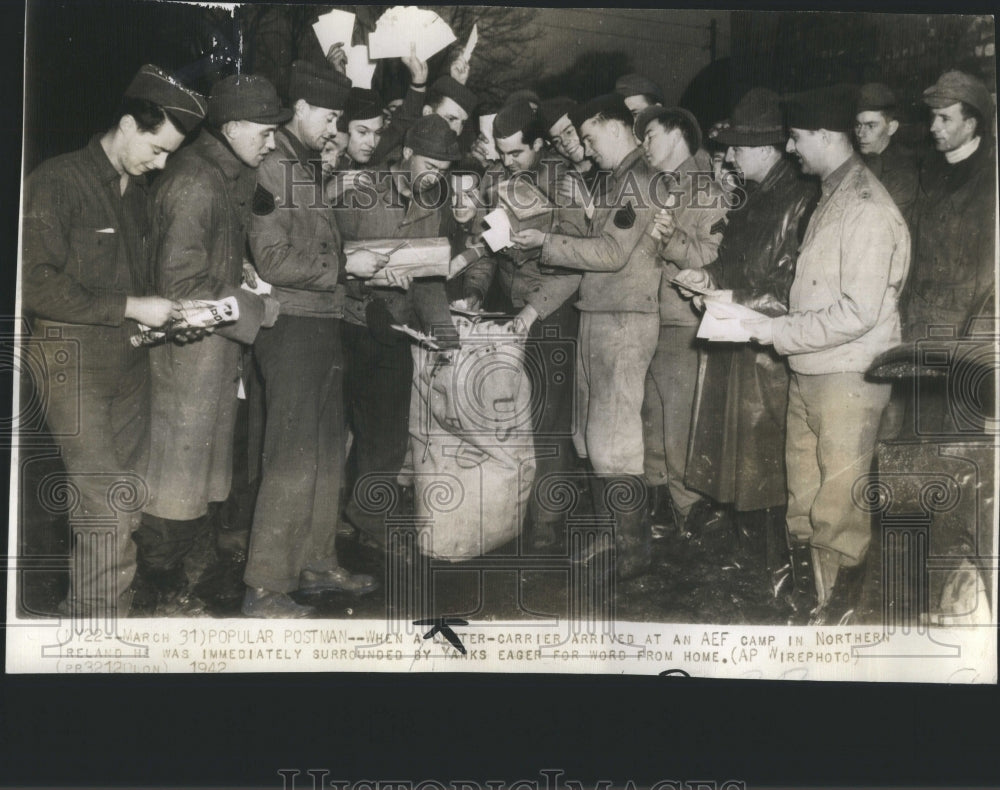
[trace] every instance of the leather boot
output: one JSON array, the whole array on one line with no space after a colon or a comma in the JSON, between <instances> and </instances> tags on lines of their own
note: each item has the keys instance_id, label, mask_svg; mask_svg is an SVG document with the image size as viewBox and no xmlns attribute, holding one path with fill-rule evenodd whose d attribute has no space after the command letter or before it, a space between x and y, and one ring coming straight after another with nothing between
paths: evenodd
<instances>
[{"instance_id":1,"label":"leather boot","mask_svg":"<svg viewBox=\"0 0 1000 790\"><path fill-rule=\"evenodd\" d=\"M737 546L736 559L741 568L763 586L768 585L768 577L766 567L766 535L764 527L762 511L734 511L734 517Z\"/></svg>"},{"instance_id":2,"label":"leather boot","mask_svg":"<svg viewBox=\"0 0 1000 790\"><path fill-rule=\"evenodd\" d=\"M789 541L793 587L788 601L795 613L795 620L806 623L817 603L817 599L811 547L807 542L799 541L790 536Z\"/></svg>"},{"instance_id":3,"label":"leather boot","mask_svg":"<svg viewBox=\"0 0 1000 790\"><path fill-rule=\"evenodd\" d=\"M597 532L601 533L613 523L613 518L605 502L605 493L607 478L591 472L588 476L594 516L601 520ZM590 563L610 549L610 543L601 538L600 534L592 541L589 536L584 540L581 535L571 542L571 561L580 564Z\"/></svg>"},{"instance_id":4,"label":"leather boot","mask_svg":"<svg viewBox=\"0 0 1000 790\"><path fill-rule=\"evenodd\" d=\"M855 614L860 602L868 565L866 556L858 566L840 566L828 588L825 603L818 607L809 622L810 625L851 625L855 619ZM836 554L833 552L825 552L829 554Z\"/></svg>"},{"instance_id":5,"label":"leather boot","mask_svg":"<svg viewBox=\"0 0 1000 790\"><path fill-rule=\"evenodd\" d=\"M649 569L651 562L651 551L652 545L650 520L645 506L617 514L615 520L615 550L616 556L615 568L618 581L630 579L641 575Z\"/></svg>"}]
</instances>

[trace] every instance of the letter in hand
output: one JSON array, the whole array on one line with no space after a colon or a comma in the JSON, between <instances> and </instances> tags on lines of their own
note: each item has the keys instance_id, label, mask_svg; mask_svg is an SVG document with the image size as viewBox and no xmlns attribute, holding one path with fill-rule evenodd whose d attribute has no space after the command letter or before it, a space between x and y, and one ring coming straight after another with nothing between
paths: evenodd
<instances>
[{"instance_id":1,"label":"letter in hand","mask_svg":"<svg viewBox=\"0 0 1000 790\"><path fill-rule=\"evenodd\" d=\"M370 279L389 262L389 256L370 250L362 248L348 253L345 268L346 273L350 276L362 279Z\"/></svg>"},{"instance_id":2,"label":"letter in hand","mask_svg":"<svg viewBox=\"0 0 1000 790\"><path fill-rule=\"evenodd\" d=\"M522 250L529 250L539 248L543 245L545 237L545 233L539 229L529 228L511 234L511 241L516 248Z\"/></svg>"},{"instance_id":3,"label":"letter in hand","mask_svg":"<svg viewBox=\"0 0 1000 790\"><path fill-rule=\"evenodd\" d=\"M344 42L338 42L331 45L326 54L326 59L334 69L342 74L346 74L347 54L344 48Z\"/></svg>"}]
</instances>

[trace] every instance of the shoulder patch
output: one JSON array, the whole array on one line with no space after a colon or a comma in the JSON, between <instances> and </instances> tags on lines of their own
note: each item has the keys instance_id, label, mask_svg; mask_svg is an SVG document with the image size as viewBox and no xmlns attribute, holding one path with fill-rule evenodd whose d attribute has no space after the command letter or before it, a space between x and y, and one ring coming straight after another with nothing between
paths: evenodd
<instances>
[{"instance_id":1,"label":"shoulder patch","mask_svg":"<svg viewBox=\"0 0 1000 790\"><path fill-rule=\"evenodd\" d=\"M713 235L722 234L727 226L727 222L726 218L720 218L710 227L709 235Z\"/></svg>"},{"instance_id":2,"label":"shoulder patch","mask_svg":"<svg viewBox=\"0 0 1000 790\"><path fill-rule=\"evenodd\" d=\"M259 183L257 183L252 202L252 210L254 215L261 216L267 216L275 210L275 200L274 195Z\"/></svg>"},{"instance_id":3,"label":"shoulder patch","mask_svg":"<svg viewBox=\"0 0 1000 790\"><path fill-rule=\"evenodd\" d=\"M614 217L614 223L617 228L626 229L632 228L636 220L636 214L633 206L630 203L617 211Z\"/></svg>"}]
</instances>

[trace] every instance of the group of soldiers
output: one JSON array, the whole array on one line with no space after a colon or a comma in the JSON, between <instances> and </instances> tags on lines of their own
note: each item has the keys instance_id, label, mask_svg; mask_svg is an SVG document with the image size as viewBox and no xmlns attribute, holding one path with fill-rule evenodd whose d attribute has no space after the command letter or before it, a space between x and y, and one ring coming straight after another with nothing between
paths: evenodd
<instances>
[{"instance_id":1,"label":"group of soldiers","mask_svg":"<svg viewBox=\"0 0 1000 790\"><path fill-rule=\"evenodd\" d=\"M206 99L154 65L135 74L113 123L81 150L48 160L29 175L24 194L22 300L40 354L55 355L54 335L77 343L80 363L69 377L46 379L46 418L79 499L69 517L77 538L65 614L150 613L189 588L183 560L231 493L237 408L251 378L262 384L265 416L259 485L249 537L242 612L251 617L304 617L315 611L302 595L330 591L361 595L378 588L376 578L341 567L335 544L341 520L384 548L387 523L358 490L368 474L397 475L408 463L413 357L404 324L432 339L443 365L461 341L450 309L500 311L535 364L536 487L524 518L524 542L532 551L565 550L566 514L536 494L541 483L585 468L596 512L614 525L613 570L621 581L650 572L652 541L666 531L696 532L725 509L758 559L767 586L783 575L803 621L840 622L850 615L865 568L872 527L853 489L870 472L876 440L899 434L908 402L865 374L878 355L940 323L965 328L971 317L994 311L995 171L992 95L977 77L950 70L924 92L934 149L921 156L897 146L898 103L887 85L835 85L783 97L757 86L705 135L690 111L665 105L657 84L638 73L619 78L615 92L579 102L516 90L495 113L491 136L472 133L480 100L467 86L470 65L457 56L436 81L415 54L403 59L412 80L404 98L387 106L378 92L350 85L341 46L320 62L300 60L291 64L284 97L264 75L236 74L217 81ZM514 226L509 247L495 252L482 243L483 218L497 203L497 184L514 177L529 180L550 204L541 218ZM457 277L412 277L391 266L375 241L447 238ZM759 315L742 323L750 342L710 344L696 338L702 313L710 301L741 304ZM238 304L238 320L207 328L178 325L190 300L231 298ZM115 509L114 546L82 536L88 518L107 514L116 482L136 487L138 507ZM572 340L576 359L542 359L545 339ZM614 491L621 483L642 488L644 507L616 507ZM572 562L600 563L609 547L595 543L571 554ZM165 328L166 341L150 346L132 343L141 328Z\"/></svg>"}]
</instances>

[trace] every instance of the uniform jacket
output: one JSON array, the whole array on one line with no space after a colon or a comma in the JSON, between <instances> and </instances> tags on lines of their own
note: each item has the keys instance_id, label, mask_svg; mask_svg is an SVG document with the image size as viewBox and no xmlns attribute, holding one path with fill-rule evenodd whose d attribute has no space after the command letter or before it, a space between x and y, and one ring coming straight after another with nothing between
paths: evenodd
<instances>
[{"instance_id":1,"label":"uniform jacket","mask_svg":"<svg viewBox=\"0 0 1000 790\"><path fill-rule=\"evenodd\" d=\"M661 273L656 254L656 241L647 233L656 211L649 192L654 174L637 147L624 158L609 178L606 193L587 222L585 235L546 234L542 249L541 262L545 265L583 271L578 308L585 311L656 313L659 309L658 291Z\"/></svg>"},{"instance_id":2,"label":"uniform jacket","mask_svg":"<svg viewBox=\"0 0 1000 790\"><path fill-rule=\"evenodd\" d=\"M473 291L485 298L494 277L498 277L503 292L509 296L514 307L520 309L529 304L536 310L540 319L544 319L578 291L581 275L575 272L553 273L551 269L540 268L541 250L522 251L511 248L495 253L488 252L465 271L464 285L466 292ZM578 178L561 157L546 157L540 160L538 170L519 177L531 177L532 181L549 200L552 208L544 231L550 231L558 220L561 233L584 232L585 220L581 209L576 216L564 208L556 219L556 186L560 178ZM497 198L487 198L487 205L493 206ZM538 227L535 223L525 226Z\"/></svg>"},{"instance_id":3,"label":"uniform jacket","mask_svg":"<svg viewBox=\"0 0 1000 790\"><path fill-rule=\"evenodd\" d=\"M821 198L810 220L799 256L789 299L790 314L772 319L774 348L788 357L791 370L804 375L866 370L877 355L900 343L900 324L897 301L910 264L910 240L906 224L889 193L855 154L823 182Z\"/></svg>"},{"instance_id":4,"label":"uniform jacket","mask_svg":"<svg viewBox=\"0 0 1000 790\"><path fill-rule=\"evenodd\" d=\"M701 320L692 308L691 301L683 298L669 281L682 269L701 268L715 260L721 240L729 207L726 195L711 177L711 170L699 166L694 157L690 157L673 173L663 173L658 182L656 190L661 199L660 204L669 207L676 224L676 230L668 239L659 241L658 255L665 263L659 292L661 325L682 326L694 326Z\"/></svg>"},{"instance_id":5,"label":"uniform jacket","mask_svg":"<svg viewBox=\"0 0 1000 790\"><path fill-rule=\"evenodd\" d=\"M920 176L919 191L912 215L911 228L913 239L913 270L906 298L907 340L916 340L925 336L928 325L938 324L954 326L957 336L967 334L969 318L984 311L994 291L996 258L996 162L994 152L987 140L982 139L978 148L970 157L954 165L948 164L943 155L935 153L926 158Z\"/></svg>"},{"instance_id":6,"label":"uniform jacket","mask_svg":"<svg viewBox=\"0 0 1000 790\"><path fill-rule=\"evenodd\" d=\"M893 199L904 218L908 219L917 194L918 182L918 169L916 157L913 152L890 140L889 146L880 154L861 154L864 163L880 181Z\"/></svg>"},{"instance_id":7,"label":"uniform jacket","mask_svg":"<svg viewBox=\"0 0 1000 790\"><path fill-rule=\"evenodd\" d=\"M152 426L149 479L152 500L148 512L167 519L193 519L205 514L208 502L226 498L231 477L233 425L240 373L240 342L251 344L264 318L263 300L239 287L255 183L255 170L243 164L221 140L205 129L195 141L173 157L154 187L151 211L156 293L173 299L238 297L240 310L239 320L198 341L183 345L170 343L150 348L152 379Z\"/></svg>"},{"instance_id":8,"label":"uniform jacket","mask_svg":"<svg viewBox=\"0 0 1000 790\"><path fill-rule=\"evenodd\" d=\"M395 179L383 173L373 188L361 188L350 193L333 209L343 240L428 238L447 237L452 241L453 254L457 251L461 232L453 217L447 197L439 200L427 194L419 200L411 200L400 193ZM408 291L390 288L368 286L357 280L348 280L344 308L344 319L357 325L366 325L366 304L375 297L384 301L395 322L407 324L428 333L434 326L451 326L444 278L420 278L412 281Z\"/></svg>"},{"instance_id":9,"label":"uniform jacket","mask_svg":"<svg viewBox=\"0 0 1000 790\"><path fill-rule=\"evenodd\" d=\"M281 128L275 135L276 149L267 155L257 171L257 185L253 201L250 242L255 265L262 278L273 286L272 294L280 301L282 314L309 317L342 317L344 281L342 246L333 210L323 203L322 169L313 165L319 158L318 152L310 152L288 129Z\"/></svg>"},{"instance_id":10,"label":"uniform jacket","mask_svg":"<svg viewBox=\"0 0 1000 790\"><path fill-rule=\"evenodd\" d=\"M98 134L83 149L47 160L30 175L25 183L22 249L22 295L24 310L36 321L44 320L74 327L64 329L63 335L99 344L100 351L84 355L81 361L102 366L126 364L146 355L146 349L133 349L128 338L139 330L135 323L124 318L127 297L148 295L151 284L148 257L147 193L144 179L130 177L124 196L120 190L120 177L103 150Z\"/></svg>"}]
</instances>

